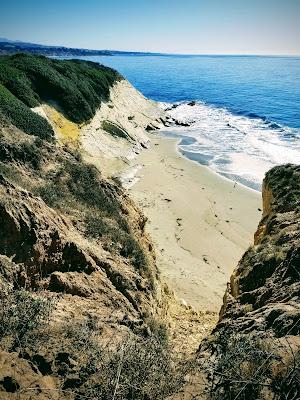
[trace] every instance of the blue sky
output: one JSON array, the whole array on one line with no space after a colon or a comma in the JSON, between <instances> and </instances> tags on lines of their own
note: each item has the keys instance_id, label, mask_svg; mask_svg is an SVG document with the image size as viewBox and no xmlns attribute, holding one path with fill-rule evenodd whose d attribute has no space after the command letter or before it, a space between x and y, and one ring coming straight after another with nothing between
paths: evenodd
<instances>
[{"instance_id":1,"label":"blue sky","mask_svg":"<svg viewBox=\"0 0 300 400\"><path fill-rule=\"evenodd\" d=\"M37 0L1 0L0 21L0 37L46 44L88 48L199 54L300 54L299 38L300 34L300 0L104 0L53 0L49 1Z\"/></svg>"}]
</instances>

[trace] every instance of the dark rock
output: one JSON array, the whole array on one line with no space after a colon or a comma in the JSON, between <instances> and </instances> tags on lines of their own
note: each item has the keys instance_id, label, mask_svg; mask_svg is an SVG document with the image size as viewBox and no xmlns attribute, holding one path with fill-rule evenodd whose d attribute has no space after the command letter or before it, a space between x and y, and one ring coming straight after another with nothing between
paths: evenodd
<instances>
[{"instance_id":1,"label":"dark rock","mask_svg":"<svg viewBox=\"0 0 300 400\"><path fill-rule=\"evenodd\" d=\"M151 124L150 124L144 129L148 132L150 132L155 130L158 128L156 128Z\"/></svg>"},{"instance_id":2,"label":"dark rock","mask_svg":"<svg viewBox=\"0 0 300 400\"><path fill-rule=\"evenodd\" d=\"M170 111L177 108L180 104L173 104L173 105L165 109L165 111Z\"/></svg>"},{"instance_id":3,"label":"dark rock","mask_svg":"<svg viewBox=\"0 0 300 400\"><path fill-rule=\"evenodd\" d=\"M178 120L174 119L173 121L176 126L189 127L190 125L190 123L182 122Z\"/></svg>"}]
</instances>

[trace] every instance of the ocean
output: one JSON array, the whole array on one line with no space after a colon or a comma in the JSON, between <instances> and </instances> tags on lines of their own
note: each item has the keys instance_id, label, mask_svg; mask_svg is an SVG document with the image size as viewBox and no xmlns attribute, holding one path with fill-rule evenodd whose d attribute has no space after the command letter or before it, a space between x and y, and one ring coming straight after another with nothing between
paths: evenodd
<instances>
[{"instance_id":1,"label":"ocean","mask_svg":"<svg viewBox=\"0 0 300 400\"><path fill-rule=\"evenodd\" d=\"M80 57L115 68L148 98L164 103L164 107L171 107L173 103L179 105L169 112L180 121L189 123L190 127L179 127L163 130L162 134L180 138L179 149L185 156L207 166L219 174L257 190L261 190L261 182L266 171L275 165L285 163L293 163L300 164L300 57L228 56L131 56Z\"/></svg>"}]
</instances>

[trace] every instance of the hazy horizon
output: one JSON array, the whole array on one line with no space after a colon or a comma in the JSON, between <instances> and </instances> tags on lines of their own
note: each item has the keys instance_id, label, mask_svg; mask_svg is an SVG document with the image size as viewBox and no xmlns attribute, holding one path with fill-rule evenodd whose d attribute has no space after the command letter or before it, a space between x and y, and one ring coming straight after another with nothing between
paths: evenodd
<instances>
[{"instance_id":1,"label":"hazy horizon","mask_svg":"<svg viewBox=\"0 0 300 400\"><path fill-rule=\"evenodd\" d=\"M67 46L60 43L52 44L47 44L36 41L37 42L31 41L26 41L19 38L10 38L1 36L0 35L0 40L15 42L26 43L51 47L61 47L86 50L112 51L112 52L116 51L132 53L144 53L156 55L155 54L170 56L213 56L220 57L224 56L243 57L259 56L260 57L300 57L300 53L290 54L279 53L277 54L268 54L246 53L175 53L159 52L143 50L121 50L117 48L93 48L89 47Z\"/></svg>"}]
</instances>

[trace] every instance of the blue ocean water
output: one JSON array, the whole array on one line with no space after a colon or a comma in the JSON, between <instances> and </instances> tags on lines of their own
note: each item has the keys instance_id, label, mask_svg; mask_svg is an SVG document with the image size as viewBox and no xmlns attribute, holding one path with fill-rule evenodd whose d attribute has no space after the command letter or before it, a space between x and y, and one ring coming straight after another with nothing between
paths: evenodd
<instances>
[{"instance_id":1,"label":"blue ocean water","mask_svg":"<svg viewBox=\"0 0 300 400\"><path fill-rule=\"evenodd\" d=\"M176 128L167 130L166 134L175 135L183 139L179 146L185 155L208 166L217 172L259 190L265 171L274 165L287 162L300 163L300 57L229 56L124 56L82 57L117 69L122 74L147 97L163 103L178 103L178 107L170 111L171 115L192 125L188 128ZM189 105L191 100L197 101L195 105ZM187 136L193 140L184 141Z\"/></svg>"}]
</instances>

